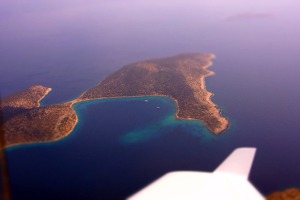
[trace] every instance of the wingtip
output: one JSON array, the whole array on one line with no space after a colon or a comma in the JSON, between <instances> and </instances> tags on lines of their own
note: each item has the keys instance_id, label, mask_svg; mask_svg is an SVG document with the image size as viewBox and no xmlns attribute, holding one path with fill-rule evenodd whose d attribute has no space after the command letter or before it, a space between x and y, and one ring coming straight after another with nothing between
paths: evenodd
<instances>
[{"instance_id":1,"label":"wingtip","mask_svg":"<svg viewBox=\"0 0 300 200\"><path fill-rule=\"evenodd\" d=\"M253 147L238 147L240 148L236 148L232 153L233 155L233 153L242 154L246 154L250 156L251 154L254 159L255 153L256 155L257 148Z\"/></svg>"},{"instance_id":2,"label":"wingtip","mask_svg":"<svg viewBox=\"0 0 300 200\"><path fill-rule=\"evenodd\" d=\"M219 166L214 172L217 173L221 172L222 173L228 173L242 176L243 177L248 178L256 152L256 148L252 147L242 147L234 150Z\"/></svg>"}]
</instances>

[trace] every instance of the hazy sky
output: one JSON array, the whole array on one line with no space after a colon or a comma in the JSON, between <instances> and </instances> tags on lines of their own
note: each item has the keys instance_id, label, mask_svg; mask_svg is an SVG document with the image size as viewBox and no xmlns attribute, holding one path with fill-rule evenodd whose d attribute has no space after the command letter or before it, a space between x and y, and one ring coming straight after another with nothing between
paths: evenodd
<instances>
[{"instance_id":1,"label":"hazy sky","mask_svg":"<svg viewBox=\"0 0 300 200\"><path fill-rule=\"evenodd\" d=\"M221 53L227 53L229 48L232 53L247 49L256 51L262 46L278 50L278 54L284 54L288 55L297 51L287 52L289 48L299 49L300 36L299 19L300 1L294 0L190 0L183 1L179 0L88 0L46 0L42 1L34 0L0 0L0 65L5 67L6 74L13 74L17 70L27 72L24 68L29 66L33 69L45 68L56 66L62 68L71 66L93 67L98 69L107 70L108 66L119 67L127 63L142 59L173 54L178 52L189 51Z\"/></svg>"},{"instance_id":2,"label":"hazy sky","mask_svg":"<svg viewBox=\"0 0 300 200\"><path fill-rule=\"evenodd\" d=\"M49 42L54 39L59 43L61 38L69 34L76 35L78 41L79 37L85 38L85 43L91 42L94 43L100 42L102 44L109 41L110 45L114 42L118 42L134 32L136 34L150 34L156 30L160 30L160 32L171 33L175 31L172 27L180 26L190 32L196 32L196 27L202 27L201 31L204 33L210 31L212 37L214 31L225 31L224 26L228 28L234 24L222 22L228 20L247 20L255 19L268 20L272 19L277 21L275 25L279 25L285 28L289 34L296 35L300 33L298 27L299 19L300 1L294 0L213 0L188 0L183 2L178 0L129 0L125 1L117 0L88 0L67 0L63 1L59 0L47 0L43 1L31 0L22 1L12 0L0 0L0 42L3 46L22 43L32 39L47 38ZM108 39L95 41L96 36ZM241 32L244 27L242 21L239 25ZM259 27L265 29L275 27ZM244 24L248 25L249 21L245 21ZM142 31L139 25L143 25ZM282 31L277 27L277 31ZM217 30L218 27L223 30ZM285 24L290 25L285 27Z\"/></svg>"},{"instance_id":3,"label":"hazy sky","mask_svg":"<svg viewBox=\"0 0 300 200\"><path fill-rule=\"evenodd\" d=\"M44 34L58 34L64 30L91 29L95 30L111 28L114 26L125 26L121 28L131 29L132 24L136 25L135 22L148 23L154 23L163 25L177 21L174 20L185 20L193 23L197 23L197 21L208 22L225 19L241 17L241 19L248 19L263 16L279 16L284 18L285 12L289 12L290 16L295 18L288 19L292 22L299 19L298 11L300 10L300 2L295 0L229 0L200 0L188 0L183 2L178 0L167 0L163 1L159 0L144 1L136 0L124 1L116 0L112 1L104 0L100 1L94 0L87 1L83 0L70 0L66 1L56 0L41 1L33 0L22 1L10 0L2 0L0 3L0 43L11 39L16 40L24 38L38 37Z\"/></svg>"}]
</instances>

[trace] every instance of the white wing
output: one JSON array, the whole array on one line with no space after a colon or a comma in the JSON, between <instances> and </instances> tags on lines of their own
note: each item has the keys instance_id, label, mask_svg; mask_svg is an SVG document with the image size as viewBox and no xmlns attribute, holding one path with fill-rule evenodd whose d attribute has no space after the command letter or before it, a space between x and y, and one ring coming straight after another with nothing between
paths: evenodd
<instances>
[{"instance_id":1,"label":"white wing","mask_svg":"<svg viewBox=\"0 0 300 200\"><path fill-rule=\"evenodd\" d=\"M255 148L241 148L234 151L213 173L201 172L175 172L169 173L160 178L132 196L127 199L132 200L197 200L223 199L238 200L264 200L263 196L257 191L247 179L254 158L255 152Z\"/></svg>"},{"instance_id":2,"label":"white wing","mask_svg":"<svg viewBox=\"0 0 300 200\"><path fill-rule=\"evenodd\" d=\"M255 148L238 148L229 155L226 159L214 172L215 173L229 173L239 175L245 177L243 178L248 178L254 158L256 150Z\"/></svg>"}]
</instances>

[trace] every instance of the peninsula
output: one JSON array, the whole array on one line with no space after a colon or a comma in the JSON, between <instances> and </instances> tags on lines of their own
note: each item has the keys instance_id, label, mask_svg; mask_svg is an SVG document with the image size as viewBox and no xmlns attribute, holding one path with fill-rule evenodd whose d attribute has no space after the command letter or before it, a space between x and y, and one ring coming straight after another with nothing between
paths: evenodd
<instances>
[{"instance_id":1,"label":"peninsula","mask_svg":"<svg viewBox=\"0 0 300 200\"><path fill-rule=\"evenodd\" d=\"M220 134L229 128L229 120L221 115L220 109L211 101L212 94L206 90L205 82L205 78L215 73L206 69L212 65L213 54L201 54L191 53L189 54L181 54L176 56L149 60L127 65L109 76L93 88L85 92L76 99L66 103L42 107L40 107L40 102L52 89L41 86L35 86L11 96L3 99L1 108L4 118L3 130L4 132L4 148L17 145L30 143L55 141L65 137L71 133L78 122L78 118L73 108L73 105L81 102L99 99L103 99L144 96L164 96L172 99L176 102L177 108L176 118L183 120L198 120L204 123L209 130L215 134Z\"/></svg>"},{"instance_id":2,"label":"peninsula","mask_svg":"<svg viewBox=\"0 0 300 200\"><path fill-rule=\"evenodd\" d=\"M4 136L3 148L23 144L55 141L67 136L67 135L71 133L78 120L77 116L70 103L56 105L44 107L40 107L40 102L52 89L41 86L34 86L2 100L1 110L4 124L2 125Z\"/></svg>"},{"instance_id":3,"label":"peninsula","mask_svg":"<svg viewBox=\"0 0 300 200\"><path fill-rule=\"evenodd\" d=\"M165 96L171 98L176 102L178 111L176 115L178 119L197 120L204 122L207 128L214 134L220 134L228 128L229 124L229 120L221 116L220 111L217 107L211 100L212 94L206 90L205 82L205 78L215 73L206 69L212 65L211 60L216 56L212 54L201 54L191 53L189 54L181 54L176 56L139 62L125 66L105 79L98 85L80 96L76 101L84 101L93 99L131 97L142 96Z\"/></svg>"}]
</instances>

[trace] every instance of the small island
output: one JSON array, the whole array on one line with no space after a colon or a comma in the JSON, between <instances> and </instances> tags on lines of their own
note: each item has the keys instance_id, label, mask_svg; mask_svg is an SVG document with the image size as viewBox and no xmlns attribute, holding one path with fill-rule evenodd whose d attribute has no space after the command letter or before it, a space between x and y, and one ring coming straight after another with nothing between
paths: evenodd
<instances>
[{"instance_id":1,"label":"small island","mask_svg":"<svg viewBox=\"0 0 300 200\"><path fill-rule=\"evenodd\" d=\"M82 94L78 98L63 104L41 107L39 103L52 89L41 86L34 86L24 91L3 99L2 111L4 114L4 119L3 130L5 134L5 147L28 143L56 141L70 134L78 122L78 118L72 105L82 102L98 99L103 99L133 97L158 96L164 96L172 99L176 102L177 108L176 118L182 120L198 120L204 123L209 130L215 134L220 134L228 129L229 125L229 120L221 115L221 111L217 107L211 100L212 94L206 90L205 82L205 78L215 74L211 71L206 69L212 65L213 54L204 54L191 53L187 54L181 54L171 57L148 60L127 65L107 77L98 85Z\"/></svg>"}]
</instances>

